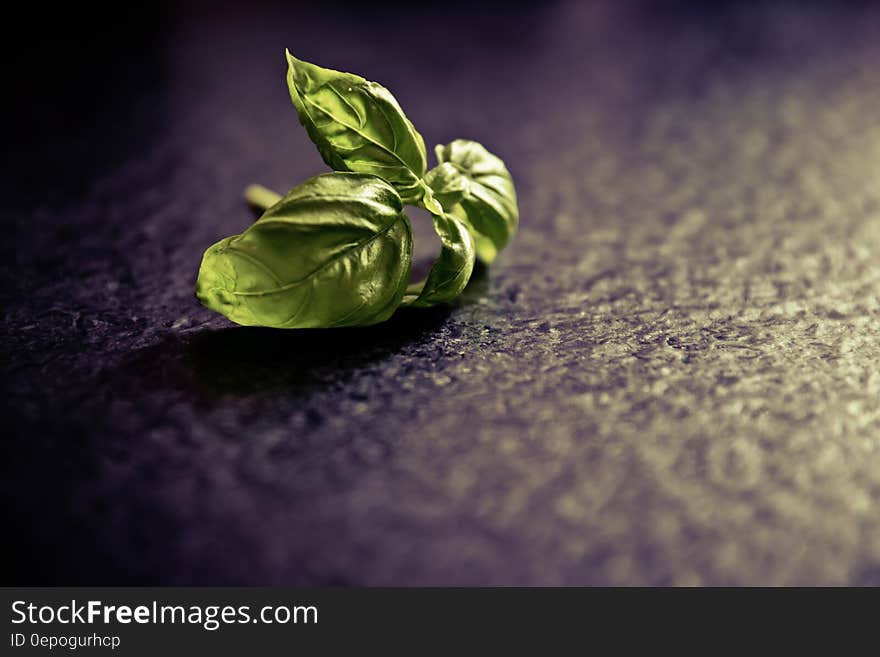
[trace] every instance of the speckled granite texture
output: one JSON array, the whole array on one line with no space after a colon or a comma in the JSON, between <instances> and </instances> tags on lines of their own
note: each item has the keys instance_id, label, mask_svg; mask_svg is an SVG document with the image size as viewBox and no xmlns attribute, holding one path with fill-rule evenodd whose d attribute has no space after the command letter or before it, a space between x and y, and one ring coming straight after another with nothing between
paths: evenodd
<instances>
[{"instance_id":1,"label":"speckled granite texture","mask_svg":"<svg viewBox=\"0 0 880 657\"><path fill-rule=\"evenodd\" d=\"M685 3L549 3L465 9L466 3L401 13L399 5L372 15L354 8L319 13L281 6L244 11L158 10L137 19L137 39L109 31L90 38L71 34L22 76L26 96L7 110L36 128L15 131L3 198L2 289L4 542L19 554L4 564L4 583L166 583L328 585L451 584L880 584L880 10L866 3L731 3L696 10ZM430 145L460 136L478 139L506 160L521 191L521 232L490 272L480 272L459 304L431 311L401 313L387 324L363 330L288 332L236 328L196 304L192 288L202 250L251 220L239 193L251 181L284 188L325 169L295 118L284 84L284 47L327 66L352 70L390 86Z\"/></svg>"}]
</instances>

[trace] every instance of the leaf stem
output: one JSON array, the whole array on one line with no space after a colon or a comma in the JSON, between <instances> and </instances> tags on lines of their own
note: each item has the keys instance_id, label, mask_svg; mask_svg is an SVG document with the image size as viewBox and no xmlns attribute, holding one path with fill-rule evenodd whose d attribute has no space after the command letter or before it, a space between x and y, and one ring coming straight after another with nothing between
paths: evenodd
<instances>
[{"instance_id":1,"label":"leaf stem","mask_svg":"<svg viewBox=\"0 0 880 657\"><path fill-rule=\"evenodd\" d=\"M442 205L434 198L432 189L427 185L423 179L419 179L419 183L423 190L423 195L419 202L419 206L425 209L433 215L442 215L444 211Z\"/></svg>"},{"instance_id":2,"label":"leaf stem","mask_svg":"<svg viewBox=\"0 0 880 657\"><path fill-rule=\"evenodd\" d=\"M244 191L244 196L247 202L251 205L264 211L282 199L282 195L261 185L253 184L247 187Z\"/></svg>"}]
</instances>

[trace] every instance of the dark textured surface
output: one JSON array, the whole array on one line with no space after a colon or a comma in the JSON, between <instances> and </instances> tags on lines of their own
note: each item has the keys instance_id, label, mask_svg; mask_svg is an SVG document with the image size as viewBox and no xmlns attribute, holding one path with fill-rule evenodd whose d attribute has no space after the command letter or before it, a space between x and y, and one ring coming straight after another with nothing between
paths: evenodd
<instances>
[{"instance_id":1,"label":"dark textured surface","mask_svg":"<svg viewBox=\"0 0 880 657\"><path fill-rule=\"evenodd\" d=\"M682 3L596 4L559 2L477 11L460 9L312 14L280 7L242 12L162 11L130 18L139 35L69 36L31 60L22 81L25 99L8 109L19 126L8 154L17 169L5 177L2 305L6 434L3 440L4 535L19 557L6 562L6 583L507 584L877 584L880 578L880 13L869 5L733 3L698 11ZM301 57L362 74L390 86L430 145L461 136L480 140L508 162L521 196L521 232L490 272L482 272L454 308L401 313L387 324L363 330L282 333L232 327L193 300L194 277L203 248L250 220L239 193L250 181L285 188L324 169L290 108L283 79L285 45Z\"/></svg>"}]
</instances>

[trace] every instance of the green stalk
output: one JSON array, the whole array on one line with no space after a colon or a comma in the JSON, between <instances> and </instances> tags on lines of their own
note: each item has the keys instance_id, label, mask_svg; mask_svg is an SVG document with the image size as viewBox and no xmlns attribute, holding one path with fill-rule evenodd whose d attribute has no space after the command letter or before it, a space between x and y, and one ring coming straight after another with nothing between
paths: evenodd
<instances>
[{"instance_id":1,"label":"green stalk","mask_svg":"<svg viewBox=\"0 0 880 657\"><path fill-rule=\"evenodd\" d=\"M247 187L244 191L244 197L249 204L263 211L276 204L282 197L282 195L261 185L253 184Z\"/></svg>"}]
</instances>

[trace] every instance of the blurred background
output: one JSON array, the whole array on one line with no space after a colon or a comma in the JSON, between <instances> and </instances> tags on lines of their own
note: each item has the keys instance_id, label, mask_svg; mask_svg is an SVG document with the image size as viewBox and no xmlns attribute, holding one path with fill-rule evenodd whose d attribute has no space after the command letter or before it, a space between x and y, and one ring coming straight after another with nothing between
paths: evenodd
<instances>
[{"instance_id":1,"label":"blurred background","mask_svg":"<svg viewBox=\"0 0 880 657\"><path fill-rule=\"evenodd\" d=\"M153 3L147 8L32 7L6 26L5 171L0 182L4 431L2 469L5 536L17 557L4 563L5 584L565 585L570 584L880 584L880 7L870 2L558 2L508 3ZM431 147L459 137L478 140L506 161L520 194L521 231L491 269L478 272L462 299L450 307L399 313L387 324L360 330L284 332L234 327L193 300L194 279L203 249L252 221L240 193L252 181L282 190L327 169L296 119L285 85L285 47L303 60L359 74L388 86ZM422 269L436 247L429 227L414 214Z\"/></svg>"}]
</instances>

